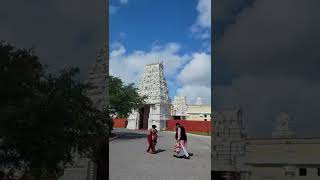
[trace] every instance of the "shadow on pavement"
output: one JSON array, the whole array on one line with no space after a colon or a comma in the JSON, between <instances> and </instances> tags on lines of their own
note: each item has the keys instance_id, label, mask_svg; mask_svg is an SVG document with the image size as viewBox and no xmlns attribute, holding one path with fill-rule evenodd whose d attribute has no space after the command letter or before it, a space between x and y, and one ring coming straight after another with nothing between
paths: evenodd
<instances>
[{"instance_id":1,"label":"shadow on pavement","mask_svg":"<svg viewBox=\"0 0 320 180\"><path fill-rule=\"evenodd\" d=\"M117 139L134 139L147 138L147 136L148 135L139 133L131 132L118 132L116 133L118 137Z\"/></svg>"},{"instance_id":2,"label":"shadow on pavement","mask_svg":"<svg viewBox=\"0 0 320 180\"><path fill-rule=\"evenodd\" d=\"M166 151L167 150L159 149L157 151L156 149L156 154L162 152Z\"/></svg>"}]
</instances>

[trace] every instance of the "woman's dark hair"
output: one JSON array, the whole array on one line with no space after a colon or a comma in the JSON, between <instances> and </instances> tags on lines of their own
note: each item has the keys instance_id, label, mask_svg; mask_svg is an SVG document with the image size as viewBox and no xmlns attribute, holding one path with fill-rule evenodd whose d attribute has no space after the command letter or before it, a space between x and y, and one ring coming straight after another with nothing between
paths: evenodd
<instances>
[{"instance_id":1,"label":"woman's dark hair","mask_svg":"<svg viewBox=\"0 0 320 180\"><path fill-rule=\"evenodd\" d=\"M180 123L176 123L176 126L180 125Z\"/></svg>"},{"instance_id":2,"label":"woman's dark hair","mask_svg":"<svg viewBox=\"0 0 320 180\"><path fill-rule=\"evenodd\" d=\"M156 128L156 125L152 125L152 128Z\"/></svg>"}]
</instances>

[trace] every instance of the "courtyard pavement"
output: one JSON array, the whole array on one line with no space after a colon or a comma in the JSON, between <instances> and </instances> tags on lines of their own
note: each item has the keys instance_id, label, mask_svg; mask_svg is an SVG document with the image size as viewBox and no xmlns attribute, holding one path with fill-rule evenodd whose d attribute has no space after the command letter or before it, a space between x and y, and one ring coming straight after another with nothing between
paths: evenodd
<instances>
[{"instance_id":1,"label":"courtyard pavement","mask_svg":"<svg viewBox=\"0 0 320 180\"><path fill-rule=\"evenodd\" d=\"M157 146L158 154L150 154L146 152L147 144L146 131L136 131L125 129L115 129L113 132L119 137L109 142L109 164L110 180L128 180L126 179L153 180L170 180L210 180L211 170L211 161L210 136L203 136L188 134L188 143L187 148L189 152L193 154L190 159L178 159L173 157L173 149L175 142L174 133L170 132L159 132L159 137Z\"/></svg>"}]
</instances>

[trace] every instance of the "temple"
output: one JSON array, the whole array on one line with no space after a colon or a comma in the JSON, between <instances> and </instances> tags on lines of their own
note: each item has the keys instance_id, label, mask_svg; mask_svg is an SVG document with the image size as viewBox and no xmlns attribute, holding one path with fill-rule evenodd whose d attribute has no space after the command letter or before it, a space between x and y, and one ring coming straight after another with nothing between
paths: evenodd
<instances>
[{"instance_id":1,"label":"temple","mask_svg":"<svg viewBox=\"0 0 320 180\"><path fill-rule=\"evenodd\" d=\"M172 107L172 111L171 113L173 117L173 119L181 120L185 120L186 119L188 107L187 102L186 96L175 96L174 99Z\"/></svg>"},{"instance_id":2,"label":"temple","mask_svg":"<svg viewBox=\"0 0 320 180\"><path fill-rule=\"evenodd\" d=\"M285 111L276 116L274 123L274 128L270 137L260 138L248 137L243 127L241 108L234 108L224 108L214 112L213 121L214 132L212 138L212 179L233 180L259 180L268 179L273 180L296 179L319 179L320 173L320 157L317 155L320 150L320 138L316 137L296 137L292 127L290 127L290 116Z\"/></svg>"},{"instance_id":3,"label":"temple","mask_svg":"<svg viewBox=\"0 0 320 180\"><path fill-rule=\"evenodd\" d=\"M242 112L240 108L236 107L230 107L217 110L214 114L213 119L213 126L215 130L213 133L211 145L212 145L212 163L213 179L223 179L238 180L243 179L242 175L243 169L243 165L241 160L241 156L243 156L245 151L245 145L246 133L242 125Z\"/></svg>"},{"instance_id":4,"label":"temple","mask_svg":"<svg viewBox=\"0 0 320 180\"><path fill-rule=\"evenodd\" d=\"M98 51L96 60L89 72L89 76L86 82L90 84L91 87L88 92L88 97L92 100L94 107L95 107L100 110L103 110L103 108L106 108L107 98L108 94L107 85L107 78L109 66L107 58L106 49L106 44L104 44L104 46Z\"/></svg>"},{"instance_id":5,"label":"temple","mask_svg":"<svg viewBox=\"0 0 320 180\"><path fill-rule=\"evenodd\" d=\"M132 111L128 118L128 122L127 129L149 129L152 125L156 125L161 130L165 129L166 125L165 121L171 118L170 113L171 104L170 101L167 84L163 71L163 62L157 63L149 64L145 66L144 71L139 80L138 85L138 92L140 96L146 96L145 104L140 109Z\"/></svg>"},{"instance_id":6,"label":"temple","mask_svg":"<svg viewBox=\"0 0 320 180\"><path fill-rule=\"evenodd\" d=\"M199 96L196 100L195 104L187 104L187 97L185 96L175 96L172 106L172 109L171 113L174 120L181 120L200 121L211 121L211 106L203 104L203 98Z\"/></svg>"}]
</instances>

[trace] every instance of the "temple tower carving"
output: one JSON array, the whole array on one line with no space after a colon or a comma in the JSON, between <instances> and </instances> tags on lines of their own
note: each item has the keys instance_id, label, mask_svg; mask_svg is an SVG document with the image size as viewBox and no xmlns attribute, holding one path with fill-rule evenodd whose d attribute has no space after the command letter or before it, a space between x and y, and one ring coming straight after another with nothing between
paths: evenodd
<instances>
[{"instance_id":1,"label":"temple tower carving","mask_svg":"<svg viewBox=\"0 0 320 180\"><path fill-rule=\"evenodd\" d=\"M161 61L160 63L156 63L145 65L144 71L139 80L138 85L138 91L139 95L147 97L144 106L138 110L133 110L128 119L128 124L127 129L144 129L151 128L152 125L156 125L160 129L165 129L166 125L166 120L170 119L170 113L171 107L168 89L167 83L163 71L163 64Z\"/></svg>"}]
</instances>

